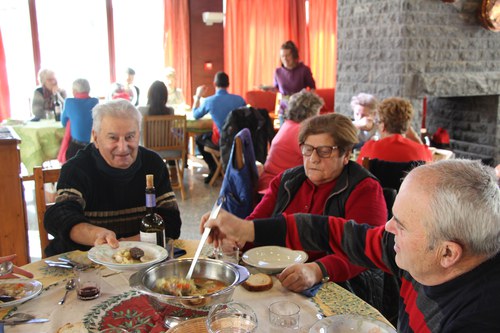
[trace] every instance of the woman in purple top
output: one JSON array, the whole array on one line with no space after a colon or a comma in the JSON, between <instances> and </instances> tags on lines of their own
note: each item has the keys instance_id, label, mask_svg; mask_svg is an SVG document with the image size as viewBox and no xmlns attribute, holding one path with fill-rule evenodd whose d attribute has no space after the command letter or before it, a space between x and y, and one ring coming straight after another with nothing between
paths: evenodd
<instances>
[{"instance_id":1,"label":"woman in purple top","mask_svg":"<svg viewBox=\"0 0 500 333\"><path fill-rule=\"evenodd\" d=\"M315 83L310 68L299 61L298 49L292 41L288 41L281 45L280 52L280 58L282 65L275 70L274 79L274 85L281 95L279 115L280 120L280 124L283 123L283 118L284 110L286 109L288 100L291 95L300 91L305 88L316 89Z\"/></svg>"}]
</instances>

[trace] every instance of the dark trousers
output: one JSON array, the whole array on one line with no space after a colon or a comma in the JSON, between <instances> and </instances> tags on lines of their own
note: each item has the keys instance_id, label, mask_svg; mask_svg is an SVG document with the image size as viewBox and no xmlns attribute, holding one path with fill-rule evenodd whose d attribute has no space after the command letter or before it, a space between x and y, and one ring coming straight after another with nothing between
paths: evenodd
<instances>
[{"instance_id":1,"label":"dark trousers","mask_svg":"<svg viewBox=\"0 0 500 333\"><path fill-rule=\"evenodd\" d=\"M205 151L205 146L216 149L220 148L214 144L211 139L212 137L212 132L207 132L209 133L204 133L196 137L196 143L199 151L208 166L210 175L214 174L217 167L216 163L210 153Z\"/></svg>"}]
</instances>

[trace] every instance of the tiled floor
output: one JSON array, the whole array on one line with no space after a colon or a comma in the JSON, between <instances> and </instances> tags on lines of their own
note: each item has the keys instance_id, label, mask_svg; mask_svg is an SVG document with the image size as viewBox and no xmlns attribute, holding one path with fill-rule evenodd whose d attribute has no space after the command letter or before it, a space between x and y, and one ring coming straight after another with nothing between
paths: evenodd
<instances>
[{"instance_id":1,"label":"tiled floor","mask_svg":"<svg viewBox=\"0 0 500 333\"><path fill-rule=\"evenodd\" d=\"M213 187L204 184L204 177L208 174L208 169L203 161L194 157L189 159L188 163L188 167L184 172L184 184L186 192L186 199L182 201L179 189L175 191L177 198L182 221L181 236L182 239L200 239L199 228L199 224L201 216L212 208L213 204L218 196L222 179L220 178L216 181ZM34 195L34 186L33 182L25 182L25 196L28 219L30 252L31 261L40 260L41 256L41 252L39 242L38 228Z\"/></svg>"}]
</instances>

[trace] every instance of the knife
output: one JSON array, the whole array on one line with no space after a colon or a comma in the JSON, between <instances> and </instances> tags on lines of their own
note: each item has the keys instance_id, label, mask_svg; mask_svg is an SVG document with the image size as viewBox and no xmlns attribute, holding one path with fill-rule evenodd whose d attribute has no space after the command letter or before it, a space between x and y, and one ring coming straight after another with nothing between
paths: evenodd
<instances>
[{"instance_id":1,"label":"knife","mask_svg":"<svg viewBox=\"0 0 500 333\"><path fill-rule=\"evenodd\" d=\"M73 266L69 264L64 262L60 262L48 260L45 260L45 262L48 266L52 267L56 267L67 268L72 269L73 267Z\"/></svg>"},{"instance_id":2,"label":"knife","mask_svg":"<svg viewBox=\"0 0 500 333\"><path fill-rule=\"evenodd\" d=\"M49 321L49 319L45 318L36 318L28 321L14 321L4 320L0 321L1 324L8 325L16 325L25 324L40 323L44 323Z\"/></svg>"}]
</instances>

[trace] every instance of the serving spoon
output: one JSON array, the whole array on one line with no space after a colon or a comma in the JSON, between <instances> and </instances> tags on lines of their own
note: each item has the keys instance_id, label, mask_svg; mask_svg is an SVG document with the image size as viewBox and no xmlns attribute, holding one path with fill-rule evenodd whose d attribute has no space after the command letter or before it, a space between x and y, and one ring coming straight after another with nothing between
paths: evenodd
<instances>
[{"instance_id":1,"label":"serving spoon","mask_svg":"<svg viewBox=\"0 0 500 333\"><path fill-rule=\"evenodd\" d=\"M11 273L13 270L14 265L13 264L11 261L6 261L1 263L0 264L0 276L3 276Z\"/></svg>"},{"instance_id":2,"label":"serving spoon","mask_svg":"<svg viewBox=\"0 0 500 333\"><path fill-rule=\"evenodd\" d=\"M196 263L199 257L203 247L210 233L211 229L211 228L207 227L206 226L202 235L190 267L186 277L187 280L191 279L192 274L196 265ZM211 212L209 216L209 219L213 219L217 218L219 212L222 205L224 201L224 197L220 198L215 202Z\"/></svg>"}]
</instances>

